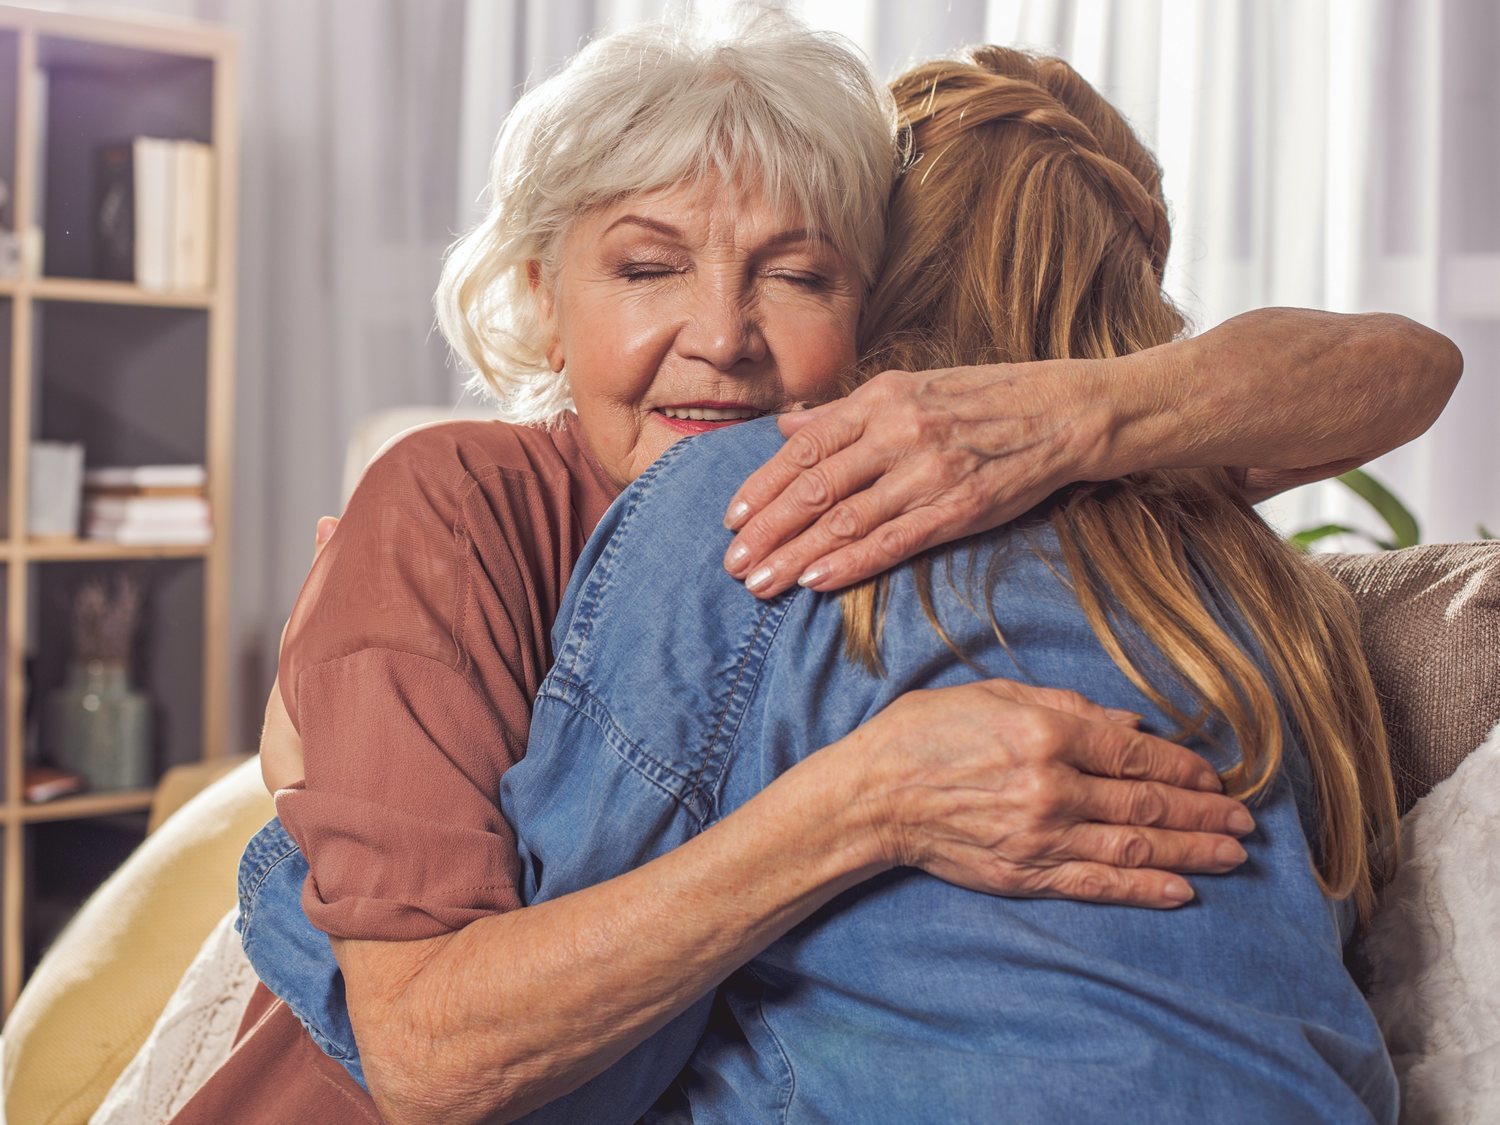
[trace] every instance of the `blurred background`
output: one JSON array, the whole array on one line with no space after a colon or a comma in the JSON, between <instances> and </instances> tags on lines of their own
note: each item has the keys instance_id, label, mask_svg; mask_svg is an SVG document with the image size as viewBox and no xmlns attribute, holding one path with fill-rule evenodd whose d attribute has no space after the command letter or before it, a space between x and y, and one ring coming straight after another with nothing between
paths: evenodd
<instances>
[{"instance_id":1,"label":"blurred background","mask_svg":"<svg viewBox=\"0 0 1500 1125\"><path fill-rule=\"evenodd\" d=\"M888 78L911 62L980 40L1025 45L1062 55L1122 109L1161 157L1176 235L1167 282L1201 329L1254 306L1399 311L1449 334L1465 352L1468 373L1446 414L1427 436L1372 468L1417 515L1425 541L1474 537L1479 523L1500 524L1500 379L1500 76L1500 4L1474 0L790 0L808 22L847 34ZM444 247L476 217L493 137L513 100L599 30L687 10L722 16L732 5L715 0L133 0L90 8L202 19L232 27L239 36L241 141L231 609L232 729L251 749L281 627L307 569L316 516L338 511L346 442L359 419L390 405L459 403L462 380L433 331L430 299ZM1275 503L1268 514L1288 529L1331 521L1380 527L1347 489L1322 484Z\"/></svg>"}]
</instances>

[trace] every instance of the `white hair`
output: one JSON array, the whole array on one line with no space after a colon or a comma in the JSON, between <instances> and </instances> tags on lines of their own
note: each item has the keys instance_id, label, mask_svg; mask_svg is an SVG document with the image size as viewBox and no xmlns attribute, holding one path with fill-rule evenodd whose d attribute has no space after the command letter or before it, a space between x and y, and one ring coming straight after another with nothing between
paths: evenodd
<instances>
[{"instance_id":1,"label":"white hair","mask_svg":"<svg viewBox=\"0 0 1500 1125\"><path fill-rule=\"evenodd\" d=\"M487 215L448 249L435 299L439 326L459 360L475 372L470 388L494 393L505 419L523 423L549 421L572 406L566 377L550 371L527 265L539 261L544 278L552 277L558 243L572 220L593 208L630 196L718 174L730 180L751 178L773 204L789 204L856 269L867 287L872 284L883 244L886 205L896 168L894 107L852 44L831 33L815 32L781 11L751 13L732 34L714 40L693 24L651 24L597 39L575 55L561 72L529 91L509 114L496 141L489 177Z\"/></svg>"}]
</instances>

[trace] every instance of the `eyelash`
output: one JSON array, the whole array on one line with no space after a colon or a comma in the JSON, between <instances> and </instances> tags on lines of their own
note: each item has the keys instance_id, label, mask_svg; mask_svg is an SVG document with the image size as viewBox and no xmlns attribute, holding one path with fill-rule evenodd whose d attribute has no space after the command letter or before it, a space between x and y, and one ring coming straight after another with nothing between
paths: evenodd
<instances>
[{"instance_id":1,"label":"eyelash","mask_svg":"<svg viewBox=\"0 0 1500 1125\"><path fill-rule=\"evenodd\" d=\"M677 268L663 263L626 263L616 271L618 277L628 282L635 282L657 280L682 272ZM820 275L783 272L771 272L765 276L789 282L799 287L813 291L824 291L827 287L827 280Z\"/></svg>"}]
</instances>

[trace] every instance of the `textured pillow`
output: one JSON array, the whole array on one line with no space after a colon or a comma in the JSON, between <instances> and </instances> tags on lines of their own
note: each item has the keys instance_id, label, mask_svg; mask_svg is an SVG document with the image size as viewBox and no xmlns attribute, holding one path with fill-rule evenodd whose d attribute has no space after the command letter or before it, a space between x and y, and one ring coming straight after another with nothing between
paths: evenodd
<instances>
[{"instance_id":1,"label":"textured pillow","mask_svg":"<svg viewBox=\"0 0 1500 1125\"><path fill-rule=\"evenodd\" d=\"M236 901L237 862L246 842L275 812L260 777L258 760L252 758L193 798L147 839L89 900L44 957L22 993L4 1029L5 1120L11 1125L86 1122L147 1036L207 934Z\"/></svg>"},{"instance_id":2,"label":"textured pillow","mask_svg":"<svg viewBox=\"0 0 1500 1125\"><path fill-rule=\"evenodd\" d=\"M1402 1122L1412 1125L1452 1125L1500 1121L1500 961L1494 954L1496 933L1500 933L1500 852L1493 846L1500 833L1500 731L1499 726L1453 775L1420 800L1402 820L1403 861L1393 881L1384 889L1370 930L1359 949L1369 977L1368 998L1388 1043L1402 1092Z\"/></svg>"},{"instance_id":3,"label":"textured pillow","mask_svg":"<svg viewBox=\"0 0 1500 1125\"><path fill-rule=\"evenodd\" d=\"M1429 545L1378 554L1313 556L1351 592L1359 610L1363 644L1389 736L1392 767L1400 812L1404 813L1438 782L1448 777L1500 718L1500 545L1500 541Z\"/></svg>"}]
</instances>

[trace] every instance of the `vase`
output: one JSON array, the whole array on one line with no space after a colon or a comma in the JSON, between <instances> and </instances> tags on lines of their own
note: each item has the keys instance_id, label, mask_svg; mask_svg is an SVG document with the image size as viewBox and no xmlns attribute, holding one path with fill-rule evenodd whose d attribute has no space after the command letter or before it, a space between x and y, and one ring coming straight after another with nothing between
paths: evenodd
<instances>
[{"instance_id":1,"label":"vase","mask_svg":"<svg viewBox=\"0 0 1500 1125\"><path fill-rule=\"evenodd\" d=\"M147 788L154 782L151 703L146 695L132 690L124 663L93 660L70 663L66 685L48 693L43 706L41 740L43 751L55 766L81 775L96 790Z\"/></svg>"}]
</instances>

